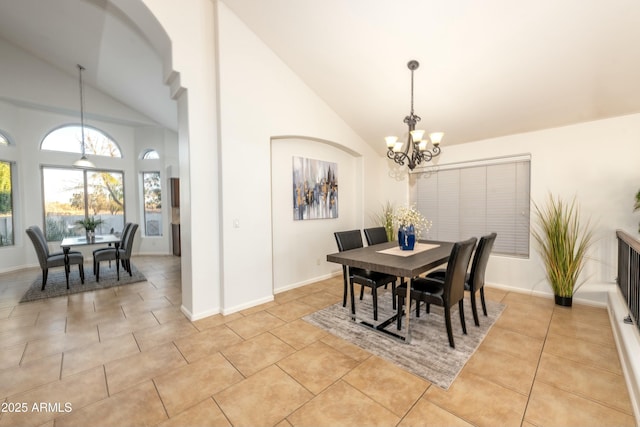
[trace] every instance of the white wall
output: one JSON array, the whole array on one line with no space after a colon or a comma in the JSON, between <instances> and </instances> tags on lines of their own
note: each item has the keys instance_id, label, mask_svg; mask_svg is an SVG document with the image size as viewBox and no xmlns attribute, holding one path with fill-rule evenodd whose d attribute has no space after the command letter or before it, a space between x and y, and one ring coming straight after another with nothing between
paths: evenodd
<instances>
[{"instance_id":1,"label":"white wall","mask_svg":"<svg viewBox=\"0 0 640 427\"><path fill-rule=\"evenodd\" d=\"M593 260L588 261L584 275L588 282L575 294L575 299L603 303L607 300L603 291L613 286L616 275L617 249L615 235L615 229L622 229L636 236L640 213L633 213L634 196L640 187L640 169L637 162L640 157L640 114L637 114L580 124L453 146L443 146L440 164L527 153L531 153L531 199L537 203L543 203L549 192L569 200L575 195L586 219L590 217L596 228L597 241L592 252ZM515 288L521 291L552 295L532 239L529 259L520 259L501 256L492 256L487 269L487 282L496 285Z\"/></svg>"},{"instance_id":2,"label":"white wall","mask_svg":"<svg viewBox=\"0 0 640 427\"><path fill-rule=\"evenodd\" d=\"M357 204L362 175L361 158L339 147L323 141L295 138L273 139L271 146L271 185L273 253L273 288L276 293L328 277L336 271L336 265L326 261L326 254L338 251L333 233L337 231L359 228L361 223ZM338 217L329 219L294 220L292 193L292 157L300 157L336 163L336 172L338 184Z\"/></svg>"},{"instance_id":3,"label":"white wall","mask_svg":"<svg viewBox=\"0 0 640 427\"><path fill-rule=\"evenodd\" d=\"M406 193L406 185L391 183L383 172L384 161L356 134L228 9L223 3L219 3L218 14L219 30L220 104L221 123L223 266L223 312L232 312L273 298L273 256L286 258L288 254L274 254L272 248L272 231L270 143L273 138L294 135L300 139L319 139L337 144L361 157L362 171L356 179L360 187L353 202L355 213L341 210L341 215L355 215L356 221L352 228L362 228L369 220L370 212L377 211L387 197L380 189L395 188L401 193ZM319 257L326 256L326 242L332 237L324 235L320 240L321 244L312 249L314 262ZM296 282L311 278L298 275L291 281ZM336 264L334 271L341 270Z\"/></svg>"}]
</instances>

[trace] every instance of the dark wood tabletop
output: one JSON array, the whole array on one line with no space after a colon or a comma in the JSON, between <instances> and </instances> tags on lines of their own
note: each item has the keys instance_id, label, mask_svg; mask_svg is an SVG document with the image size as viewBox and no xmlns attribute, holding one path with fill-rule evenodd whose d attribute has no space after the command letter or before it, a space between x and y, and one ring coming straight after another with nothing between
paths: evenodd
<instances>
[{"instance_id":1,"label":"dark wood tabletop","mask_svg":"<svg viewBox=\"0 0 640 427\"><path fill-rule=\"evenodd\" d=\"M420 240L419 242L428 244L439 245L439 247L420 252L417 252L409 256L400 256L391 254L379 253L378 251L397 246L398 242L389 242L340 252L327 255L327 261L349 266L385 273L400 277L415 277L421 274L447 262L453 246L453 242L449 242L426 240Z\"/></svg>"}]
</instances>

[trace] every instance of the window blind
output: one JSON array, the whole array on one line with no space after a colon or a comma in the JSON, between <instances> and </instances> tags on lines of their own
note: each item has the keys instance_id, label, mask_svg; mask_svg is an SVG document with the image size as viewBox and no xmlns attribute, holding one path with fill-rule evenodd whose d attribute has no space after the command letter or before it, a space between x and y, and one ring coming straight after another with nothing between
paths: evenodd
<instances>
[{"instance_id":1,"label":"window blind","mask_svg":"<svg viewBox=\"0 0 640 427\"><path fill-rule=\"evenodd\" d=\"M529 257L530 195L530 159L520 156L516 158L483 161L470 164L462 164L412 174L412 184L411 201L424 216L433 223L426 238L447 241L457 241L497 232L497 238L492 252L513 256Z\"/></svg>"}]
</instances>

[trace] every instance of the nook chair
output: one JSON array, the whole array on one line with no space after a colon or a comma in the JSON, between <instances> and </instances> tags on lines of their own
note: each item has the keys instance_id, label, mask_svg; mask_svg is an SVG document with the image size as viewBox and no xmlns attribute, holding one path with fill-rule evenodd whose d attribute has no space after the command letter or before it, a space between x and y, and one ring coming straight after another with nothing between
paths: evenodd
<instances>
[{"instance_id":1,"label":"nook chair","mask_svg":"<svg viewBox=\"0 0 640 427\"><path fill-rule=\"evenodd\" d=\"M492 248L497 236L496 232L481 237L476 248L470 271L466 276L465 283L465 290L470 291L470 296L475 325L479 327L479 319L477 311L476 294L479 291L484 316L487 316L487 312L484 293L485 275L486 268ZM443 280L446 271L442 269L427 274L427 278L431 278Z\"/></svg>"},{"instance_id":2,"label":"nook chair","mask_svg":"<svg viewBox=\"0 0 640 427\"><path fill-rule=\"evenodd\" d=\"M378 320L377 288L392 282L392 290L395 290L395 285L398 277L382 273L359 268L349 267L349 279L351 298L352 313L355 314L355 306L353 286L354 282L362 285L360 298L362 301L364 285L372 289L374 320ZM363 247L363 243L360 230L350 230L352 231L335 232L334 235L340 252ZM347 282L347 267L343 265L344 294L343 299L343 306L346 306ZM395 310L395 298L393 301L393 307Z\"/></svg>"},{"instance_id":3,"label":"nook chair","mask_svg":"<svg viewBox=\"0 0 640 427\"><path fill-rule=\"evenodd\" d=\"M126 236L132 225L130 222L125 224L121 236L120 245L119 243L120 248L125 248L125 240ZM113 249L111 243L108 244L109 247L104 247L93 250L93 260L94 258L93 267L93 274L96 275L96 266L95 259L96 255L102 251L109 250ZM111 260L109 260L109 266L111 266ZM111 234L113 234L113 227L111 230Z\"/></svg>"},{"instance_id":4,"label":"nook chair","mask_svg":"<svg viewBox=\"0 0 640 427\"><path fill-rule=\"evenodd\" d=\"M94 264L96 279L99 283L100 267L100 262L103 261L119 259L124 269L132 276L130 259L135 235L139 224L132 224L124 237L124 247L119 247L117 257L115 248L106 248L94 255ZM120 268L117 264L115 268Z\"/></svg>"},{"instance_id":5,"label":"nook chair","mask_svg":"<svg viewBox=\"0 0 640 427\"><path fill-rule=\"evenodd\" d=\"M458 303L460 317L463 333L467 334L464 316L464 286L466 273L477 238L470 238L469 240L457 242L453 246L443 280L428 278L415 278L410 281L410 300L415 300L418 304L421 300L427 304L427 314L430 310L430 304L435 304L444 308L445 323L450 346L455 349L451 323L451 308L454 304ZM398 298L397 307L397 329L401 330L402 309L407 290L405 284L401 284L393 293Z\"/></svg>"},{"instance_id":6,"label":"nook chair","mask_svg":"<svg viewBox=\"0 0 640 427\"><path fill-rule=\"evenodd\" d=\"M65 267L66 286L69 290L69 278L70 270L69 266L74 264L78 264L81 283L84 284L84 270L83 266L84 260L82 253L76 251L72 251L68 253L69 260L69 265L66 265L65 262L65 256L63 252L50 253L44 234L38 226L31 226L26 229L27 234L31 240L37 253L39 264L42 270L42 286L41 290L44 291L48 276L48 269L61 266Z\"/></svg>"}]
</instances>

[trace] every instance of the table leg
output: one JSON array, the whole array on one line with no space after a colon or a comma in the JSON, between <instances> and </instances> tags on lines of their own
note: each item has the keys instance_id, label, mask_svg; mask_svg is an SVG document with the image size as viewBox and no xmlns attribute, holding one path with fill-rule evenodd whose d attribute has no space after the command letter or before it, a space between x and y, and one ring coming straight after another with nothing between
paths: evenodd
<instances>
[{"instance_id":1,"label":"table leg","mask_svg":"<svg viewBox=\"0 0 640 427\"><path fill-rule=\"evenodd\" d=\"M406 288L405 305L405 322L407 331L406 334L405 342L408 343L411 341L409 324L411 309L411 304L410 291L412 284L413 279L410 277Z\"/></svg>"},{"instance_id":2,"label":"table leg","mask_svg":"<svg viewBox=\"0 0 640 427\"><path fill-rule=\"evenodd\" d=\"M64 264L66 280L66 288L69 289L69 276L70 272L69 257L70 247L63 247L64 257Z\"/></svg>"},{"instance_id":3,"label":"table leg","mask_svg":"<svg viewBox=\"0 0 640 427\"><path fill-rule=\"evenodd\" d=\"M353 281L349 279L350 275L350 267L347 267L347 275L349 284L350 294L351 304L352 320L356 321L356 318L355 313L356 315L355 307L355 303L354 290Z\"/></svg>"},{"instance_id":4,"label":"table leg","mask_svg":"<svg viewBox=\"0 0 640 427\"><path fill-rule=\"evenodd\" d=\"M119 282L119 269L120 265L119 254L119 246L120 246L119 242L115 242L114 244L115 250L115 258L117 274L117 279Z\"/></svg>"}]
</instances>

